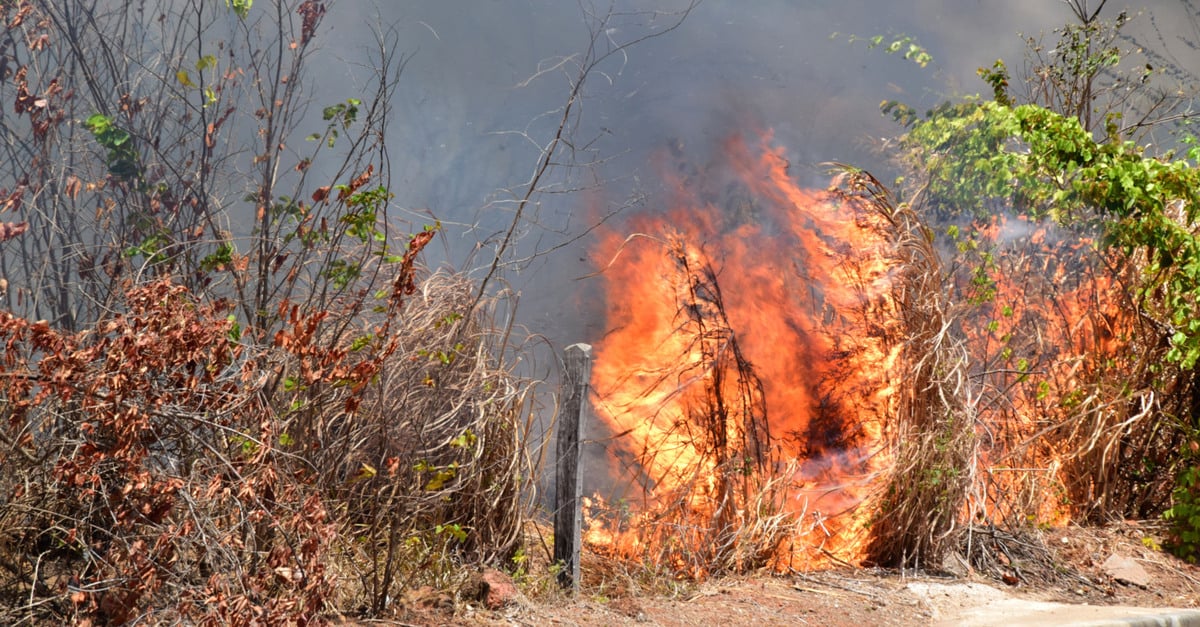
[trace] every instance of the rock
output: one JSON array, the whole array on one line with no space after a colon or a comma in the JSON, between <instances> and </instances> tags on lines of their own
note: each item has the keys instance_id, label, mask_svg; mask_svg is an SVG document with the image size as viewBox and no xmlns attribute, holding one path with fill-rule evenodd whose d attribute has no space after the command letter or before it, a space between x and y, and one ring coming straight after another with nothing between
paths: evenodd
<instances>
[{"instance_id":1,"label":"rock","mask_svg":"<svg viewBox=\"0 0 1200 627\"><path fill-rule=\"evenodd\" d=\"M519 594L515 585L508 575L498 570L489 568L482 572L479 579L479 599L489 610L498 610L513 602Z\"/></svg>"},{"instance_id":2,"label":"rock","mask_svg":"<svg viewBox=\"0 0 1200 627\"><path fill-rule=\"evenodd\" d=\"M1115 580L1119 582L1144 588L1148 587L1151 580L1149 575L1142 566L1130 558L1113 553L1104 563L1102 567L1105 573Z\"/></svg>"},{"instance_id":3,"label":"rock","mask_svg":"<svg viewBox=\"0 0 1200 627\"><path fill-rule=\"evenodd\" d=\"M943 558L942 569L958 578L965 578L970 574L971 568L967 561L961 554L956 551L948 551Z\"/></svg>"}]
</instances>

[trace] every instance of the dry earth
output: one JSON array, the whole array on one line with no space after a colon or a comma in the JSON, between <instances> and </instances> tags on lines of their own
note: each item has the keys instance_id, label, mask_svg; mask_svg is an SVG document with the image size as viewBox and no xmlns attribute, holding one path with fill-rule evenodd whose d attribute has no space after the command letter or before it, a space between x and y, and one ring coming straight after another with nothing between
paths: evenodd
<instances>
[{"instance_id":1,"label":"dry earth","mask_svg":"<svg viewBox=\"0 0 1200 627\"><path fill-rule=\"evenodd\" d=\"M1184 563L1160 551L1161 525L1129 522L1102 528L1070 527L1040 532L1040 540L1049 548L1047 561L1029 572L1015 563L1017 577L991 578L978 572L932 575L868 569L846 569L777 576L765 574L698 583L669 583L652 592L636 585L631 575L609 576L600 583L589 583L574 600L530 582L504 607L493 611L472 600L454 602L446 593L410 594L393 619L375 624L398 625L659 625L666 627L702 625L823 625L836 626L960 624L983 606L1016 598L1035 608L1039 602L1067 603L1078 606L1132 606L1150 608L1200 608L1200 567ZM1078 607L1078 616L1085 616L1088 608ZM1056 624L1061 618L1043 624Z\"/></svg>"}]
</instances>

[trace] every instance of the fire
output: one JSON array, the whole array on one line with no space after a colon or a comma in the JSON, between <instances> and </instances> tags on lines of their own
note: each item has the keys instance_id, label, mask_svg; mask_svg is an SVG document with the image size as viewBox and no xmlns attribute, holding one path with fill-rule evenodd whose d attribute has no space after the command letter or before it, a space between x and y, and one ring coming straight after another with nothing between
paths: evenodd
<instances>
[{"instance_id":1,"label":"fire","mask_svg":"<svg viewBox=\"0 0 1200 627\"><path fill-rule=\"evenodd\" d=\"M791 178L784 152L767 131L752 141L733 135L706 167L664 166L666 206L644 211L604 236L593 252L604 287L608 333L597 345L592 380L598 413L613 434L610 450L625 492L588 501L588 542L604 551L658 561L694 576L747 566L810 567L837 561L854 562L868 556L867 528L874 520L899 444L912 431L894 430L914 364L924 356L906 353L906 259L894 217L844 194L805 189ZM1094 487L1071 474L1072 461L1101 447L1087 441L1079 416L1103 425L1114 419L1096 383L1130 356L1131 321L1120 304L1126 289L1104 265L1091 241L1051 236L1051 229L1024 221L996 219L958 240L958 260L968 260L939 279L946 290L948 331L961 338L970 359L968 382L953 404L970 417L967 458L943 457L969 467L946 469L956 476L971 475L963 511L950 514L975 523L1015 519L1054 524L1065 522Z\"/></svg>"},{"instance_id":2,"label":"fire","mask_svg":"<svg viewBox=\"0 0 1200 627\"><path fill-rule=\"evenodd\" d=\"M1122 378L1119 372L1131 373L1136 321L1121 274L1109 266L1093 240L1067 236L1051 226L1035 225L1021 219L986 224L979 231L997 247L986 263L988 279L964 290L969 298L982 286L993 293L964 327L974 357L977 382L990 398L980 418L986 438L981 453L987 473L976 512L991 521L1022 516L1039 524L1061 525L1071 520L1073 511L1086 511L1094 498L1086 477L1073 477L1069 465L1081 446L1085 449L1100 444L1079 441L1098 420L1120 422L1117 405L1104 409L1115 397L1104 389L1104 382Z\"/></svg>"},{"instance_id":3,"label":"fire","mask_svg":"<svg viewBox=\"0 0 1200 627\"><path fill-rule=\"evenodd\" d=\"M689 517L710 521L719 509L745 510L753 500L747 493L764 485L719 485L750 474L760 481L781 480L788 488L776 504L782 514L806 515L826 550L851 546L853 521L836 519L863 498L872 471L877 467L881 433L891 395L897 351L889 241L878 216L823 192L803 189L790 178L784 154L766 133L753 147L740 137L729 138L720 156L703 172L667 177L670 208L635 216L627 226L634 238L612 234L596 251L607 293L609 333L598 346L592 383L602 401L597 408L630 459L625 470L637 479L643 513L683 505ZM612 544L597 531L591 540Z\"/></svg>"}]
</instances>

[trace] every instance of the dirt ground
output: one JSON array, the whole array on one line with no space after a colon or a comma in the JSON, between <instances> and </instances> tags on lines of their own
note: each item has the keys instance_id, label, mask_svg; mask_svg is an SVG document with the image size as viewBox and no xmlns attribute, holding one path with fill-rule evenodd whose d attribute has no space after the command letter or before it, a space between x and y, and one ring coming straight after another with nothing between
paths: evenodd
<instances>
[{"instance_id":1,"label":"dirt ground","mask_svg":"<svg viewBox=\"0 0 1200 627\"><path fill-rule=\"evenodd\" d=\"M763 574L703 582L669 582L651 590L610 575L600 583L587 584L575 600L546 587L525 582L517 587L521 590L506 607L493 611L472 600L454 601L444 594L406 599L393 620L381 623L393 625L658 625L665 627L704 625L822 625L837 626L953 624L970 610L1002 598L1096 606L1116 605L1155 608L1200 608L1200 569L1161 552L1161 524L1126 522L1102 528L1072 526L1035 533L1048 558L1036 565L1008 564L988 575L977 570L936 573L907 573L875 569L842 569L782 575ZM1116 554L1140 574L1115 573L1109 558Z\"/></svg>"}]
</instances>

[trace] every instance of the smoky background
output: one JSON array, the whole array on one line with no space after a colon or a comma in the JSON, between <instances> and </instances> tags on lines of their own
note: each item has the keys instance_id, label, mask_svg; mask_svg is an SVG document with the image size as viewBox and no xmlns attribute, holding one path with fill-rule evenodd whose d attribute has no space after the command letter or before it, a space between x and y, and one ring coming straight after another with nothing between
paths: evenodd
<instances>
[{"instance_id":1,"label":"smoky background","mask_svg":"<svg viewBox=\"0 0 1200 627\"><path fill-rule=\"evenodd\" d=\"M608 331L588 235L599 221L619 230L622 214L657 211L667 200L657 170L664 156L706 163L730 135L770 128L789 156L792 175L804 186L822 188L829 183L827 162L842 162L865 168L889 182L897 175L887 141L903 128L880 112L880 102L896 99L923 111L945 101L989 91L975 71L1003 58L1020 78L1030 37L1053 45L1054 29L1072 19L1065 2L1026 0L1004 3L913 0L890 2L703 0L671 32L639 42L589 74L571 140L586 148L548 182L511 255L520 262L504 265L504 285L519 302L513 311L518 327L539 346L525 365L553 391L558 379L557 355L572 342L600 342ZM387 30L406 59L395 101L397 114L389 132L396 202L414 221L438 218L446 229L429 263L476 269L487 261L512 217L513 199L522 193L575 79L571 60L583 53L593 35L620 43L665 30L689 2L558 2L551 0L500 0L457 4L433 2L347 3L326 18L328 67L322 67L325 92L353 93L357 77L369 74L369 48L357 45L364 29ZM1150 45L1183 67L1194 54L1197 12L1190 1L1163 0L1137 4L1108 3L1103 14L1110 18L1123 11L1135 19L1126 28L1128 50ZM911 36L934 57L928 68L868 46L865 38ZM601 425L589 424L587 466L612 469L610 434ZM585 493L607 488L609 473L587 473Z\"/></svg>"}]
</instances>

